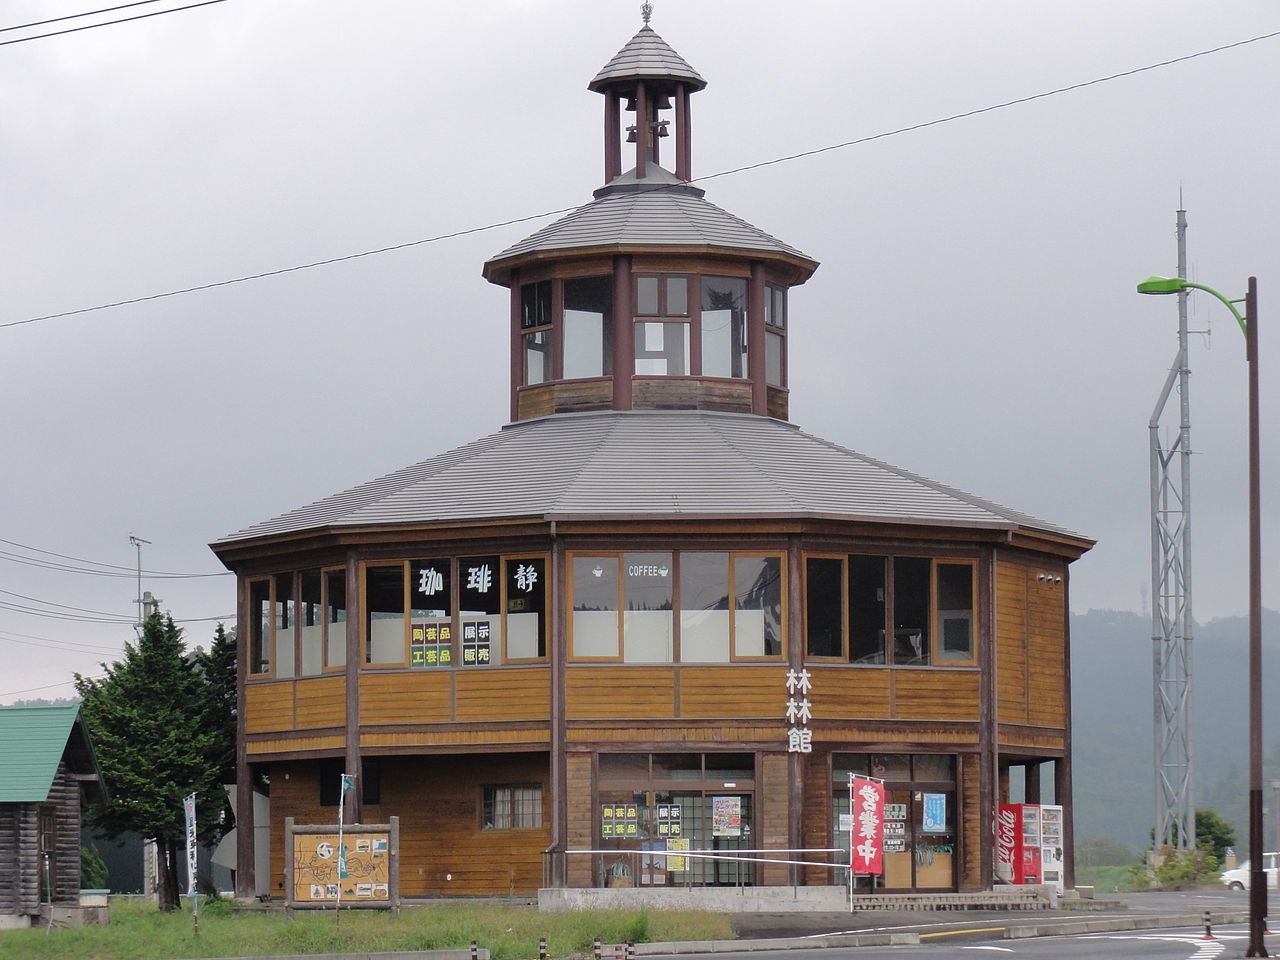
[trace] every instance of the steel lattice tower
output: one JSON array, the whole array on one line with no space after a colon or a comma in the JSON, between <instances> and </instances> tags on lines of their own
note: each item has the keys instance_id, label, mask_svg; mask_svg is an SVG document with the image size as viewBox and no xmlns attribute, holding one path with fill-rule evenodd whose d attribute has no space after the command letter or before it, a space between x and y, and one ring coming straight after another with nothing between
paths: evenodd
<instances>
[{"instance_id":1,"label":"steel lattice tower","mask_svg":"<svg viewBox=\"0 0 1280 960\"><path fill-rule=\"evenodd\" d=\"M1194 804L1192 794L1192 759L1191 712L1193 616L1192 612L1189 373L1187 311L1187 291L1178 294L1178 351L1149 423L1152 544L1152 600L1155 808L1154 848L1157 852L1166 845L1188 850L1195 846ZM1176 438L1166 446L1160 442L1160 421L1175 384L1178 392L1180 418ZM1177 210L1178 277L1186 278L1186 211Z\"/></svg>"}]
</instances>

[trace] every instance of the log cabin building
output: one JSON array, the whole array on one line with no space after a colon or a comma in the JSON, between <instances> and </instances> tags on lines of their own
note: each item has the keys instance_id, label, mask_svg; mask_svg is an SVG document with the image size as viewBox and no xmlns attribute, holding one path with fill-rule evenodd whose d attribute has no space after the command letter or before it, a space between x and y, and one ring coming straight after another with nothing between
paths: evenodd
<instances>
[{"instance_id":1,"label":"log cabin building","mask_svg":"<svg viewBox=\"0 0 1280 960\"><path fill-rule=\"evenodd\" d=\"M81 899L81 832L83 808L90 803L106 803L107 796L78 703L0 707L0 929L29 925L52 907L77 906Z\"/></svg>"},{"instance_id":2,"label":"log cabin building","mask_svg":"<svg viewBox=\"0 0 1280 960\"><path fill-rule=\"evenodd\" d=\"M404 897L529 892L541 886L843 883L835 868L680 858L661 865L635 854L642 849L779 851L778 860L814 860L805 850L846 847L849 772L883 777L896 818L881 886L890 891L978 891L994 884L992 822L1015 769L1028 799L1064 803L1071 856L1067 566L1093 544L1080 535L843 448L789 424L788 334L805 320L788 312L788 291L815 273L816 260L709 202L691 177L691 98L706 81L646 24L588 85L604 98L604 182L590 202L487 261L484 278L509 289L510 423L492 435L214 542L212 549L239 578L240 681L238 810L253 811L252 790L269 788L267 876L254 876L254 824L240 821L238 894L283 895L283 821L332 822L341 771L357 774L347 818L372 823L399 816Z\"/></svg>"}]
</instances>

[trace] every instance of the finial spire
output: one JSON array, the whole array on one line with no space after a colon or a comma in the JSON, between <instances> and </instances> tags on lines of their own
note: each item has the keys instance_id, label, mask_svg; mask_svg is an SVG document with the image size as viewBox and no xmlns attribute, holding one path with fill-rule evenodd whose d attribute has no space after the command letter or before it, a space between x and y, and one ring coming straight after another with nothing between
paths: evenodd
<instances>
[{"instance_id":1,"label":"finial spire","mask_svg":"<svg viewBox=\"0 0 1280 960\"><path fill-rule=\"evenodd\" d=\"M641 6L641 12L643 21L646 26L649 24L653 10L653 4L646 1Z\"/></svg>"}]
</instances>

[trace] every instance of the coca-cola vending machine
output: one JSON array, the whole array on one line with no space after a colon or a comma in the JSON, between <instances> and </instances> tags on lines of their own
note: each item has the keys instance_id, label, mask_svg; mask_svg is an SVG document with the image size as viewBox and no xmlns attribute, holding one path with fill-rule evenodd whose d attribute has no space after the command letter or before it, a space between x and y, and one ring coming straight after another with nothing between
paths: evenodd
<instances>
[{"instance_id":1,"label":"coca-cola vending machine","mask_svg":"<svg viewBox=\"0 0 1280 960\"><path fill-rule=\"evenodd\" d=\"M1041 818L1041 807L1035 804L1001 804L998 810L996 826L996 876L1000 881L1013 884L1038 884L1042 882Z\"/></svg>"}]
</instances>

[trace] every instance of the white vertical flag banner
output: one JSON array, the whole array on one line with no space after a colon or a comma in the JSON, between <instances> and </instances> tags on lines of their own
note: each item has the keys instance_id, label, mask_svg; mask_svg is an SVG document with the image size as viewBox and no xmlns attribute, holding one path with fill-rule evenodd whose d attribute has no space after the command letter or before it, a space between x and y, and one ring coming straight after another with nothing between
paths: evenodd
<instances>
[{"instance_id":1,"label":"white vertical flag banner","mask_svg":"<svg viewBox=\"0 0 1280 960\"><path fill-rule=\"evenodd\" d=\"M196 794L192 793L184 799L184 806L188 884L187 895L192 897L193 911L198 911L196 898L197 870L197 833L196 810Z\"/></svg>"},{"instance_id":2,"label":"white vertical flag banner","mask_svg":"<svg viewBox=\"0 0 1280 960\"><path fill-rule=\"evenodd\" d=\"M337 873L338 881L335 908L340 907L342 891L342 881L348 877L346 848L343 837L344 817L343 813L345 796L354 786L354 776L345 773L341 775L338 805L338 856Z\"/></svg>"}]
</instances>

